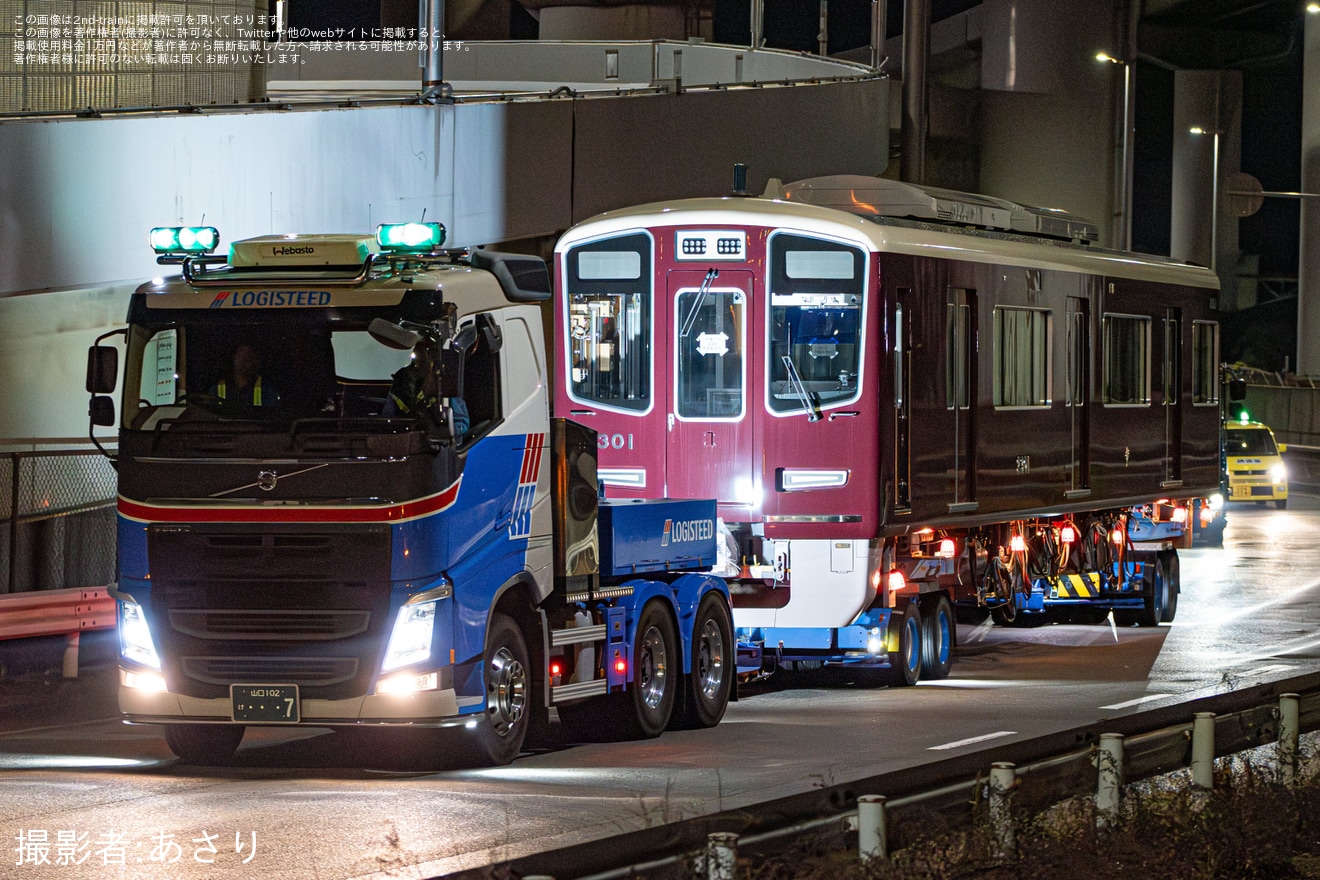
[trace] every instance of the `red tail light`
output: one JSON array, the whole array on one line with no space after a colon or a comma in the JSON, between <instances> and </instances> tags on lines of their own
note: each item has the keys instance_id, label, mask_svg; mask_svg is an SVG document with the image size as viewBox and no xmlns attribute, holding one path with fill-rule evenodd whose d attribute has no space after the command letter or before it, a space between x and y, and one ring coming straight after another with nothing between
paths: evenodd
<instances>
[{"instance_id":1,"label":"red tail light","mask_svg":"<svg viewBox=\"0 0 1320 880\"><path fill-rule=\"evenodd\" d=\"M1075 544L1077 537L1077 533L1074 527L1070 524L1061 527L1060 532L1060 539L1063 544Z\"/></svg>"},{"instance_id":2,"label":"red tail light","mask_svg":"<svg viewBox=\"0 0 1320 880\"><path fill-rule=\"evenodd\" d=\"M887 582L890 592L897 592L903 590L906 586L906 580L902 572L897 569L893 569L888 573Z\"/></svg>"}]
</instances>

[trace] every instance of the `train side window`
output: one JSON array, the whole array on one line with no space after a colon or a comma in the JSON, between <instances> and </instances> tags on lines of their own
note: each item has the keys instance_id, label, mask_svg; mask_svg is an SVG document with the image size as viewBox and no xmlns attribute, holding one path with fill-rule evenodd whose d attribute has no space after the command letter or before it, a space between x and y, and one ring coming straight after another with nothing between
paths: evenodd
<instances>
[{"instance_id":1,"label":"train side window","mask_svg":"<svg viewBox=\"0 0 1320 880\"><path fill-rule=\"evenodd\" d=\"M1193 321L1192 341L1192 393L1194 405L1217 405L1219 401L1219 326L1217 322Z\"/></svg>"},{"instance_id":2,"label":"train side window","mask_svg":"<svg viewBox=\"0 0 1320 880\"><path fill-rule=\"evenodd\" d=\"M1120 405L1143 406L1151 403L1151 379L1150 360L1151 338L1151 319L1146 316L1107 314L1103 318L1104 374L1102 397L1105 405Z\"/></svg>"},{"instance_id":3,"label":"train side window","mask_svg":"<svg viewBox=\"0 0 1320 880\"><path fill-rule=\"evenodd\" d=\"M575 401L642 414L651 408L653 302L650 237L644 233L635 233L610 239L598 240L571 248L565 256L564 271L567 366L568 393Z\"/></svg>"},{"instance_id":4,"label":"train side window","mask_svg":"<svg viewBox=\"0 0 1320 880\"><path fill-rule=\"evenodd\" d=\"M971 320L969 304L961 300L957 302L950 302L947 307L946 336L946 409L967 409L970 405L969 384L971 337Z\"/></svg>"},{"instance_id":5,"label":"train side window","mask_svg":"<svg viewBox=\"0 0 1320 880\"><path fill-rule=\"evenodd\" d=\"M1050 405L1052 394L1051 384L1052 316L1048 310L1002 307L994 309L994 363L993 394L995 407L1046 407Z\"/></svg>"}]
</instances>

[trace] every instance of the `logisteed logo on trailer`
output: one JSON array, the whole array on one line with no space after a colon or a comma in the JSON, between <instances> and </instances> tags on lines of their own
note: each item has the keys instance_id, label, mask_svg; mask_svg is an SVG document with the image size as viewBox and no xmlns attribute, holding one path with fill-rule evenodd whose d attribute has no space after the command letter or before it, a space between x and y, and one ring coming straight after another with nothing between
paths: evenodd
<instances>
[{"instance_id":1,"label":"logisteed logo on trailer","mask_svg":"<svg viewBox=\"0 0 1320 880\"><path fill-rule=\"evenodd\" d=\"M270 308L293 307L317 307L330 305L331 293L327 291L303 290L247 290L245 291L220 291L210 304L210 308Z\"/></svg>"},{"instance_id":2,"label":"logisteed logo on trailer","mask_svg":"<svg viewBox=\"0 0 1320 880\"><path fill-rule=\"evenodd\" d=\"M666 519L664 526L661 546L668 546L672 543L684 543L711 539L714 534L714 521L709 519L685 520L675 521L671 519Z\"/></svg>"}]
</instances>

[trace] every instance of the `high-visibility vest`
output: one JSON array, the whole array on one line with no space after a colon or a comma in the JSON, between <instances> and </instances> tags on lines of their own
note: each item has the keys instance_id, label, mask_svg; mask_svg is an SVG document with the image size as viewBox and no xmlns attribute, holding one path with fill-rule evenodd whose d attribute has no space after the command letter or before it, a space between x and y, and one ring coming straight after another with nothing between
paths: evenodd
<instances>
[{"instance_id":1,"label":"high-visibility vest","mask_svg":"<svg viewBox=\"0 0 1320 880\"><path fill-rule=\"evenodd\" d=\"M251 404L258 407L262 405L262 378L258 376L255 383L252 387L252 395ZM217 394L220 399L227 399L227 381L223 379L217 384Z\"/></svg>"}]
</instances>

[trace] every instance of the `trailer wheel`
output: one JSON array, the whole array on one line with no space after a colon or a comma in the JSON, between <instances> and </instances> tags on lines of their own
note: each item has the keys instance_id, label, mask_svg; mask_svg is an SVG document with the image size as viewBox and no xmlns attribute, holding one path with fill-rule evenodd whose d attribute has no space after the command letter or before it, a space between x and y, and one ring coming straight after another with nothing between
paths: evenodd
<instances>
[{"instance_id":1,"label":"trailer wheel","mask_svg":"<svg viewBox=\"0 0 1320 880\"><path fill-rule=\"evenodd\" d=\"M1160 551L1158 556L1157 575L1163 586L1164 603L1161 618L1162 622L1171 623L1175 618L1180 590L1179 556L1175 550Z\"/></svg>"},{"instance_id":2,"label":"trailer wheel","mask_svg":"<svg viewBox=\"0 0 1320 880\"><path fill-rule=\"evenodd\" d=\"M491 618L483 661L483 674L487 707L485 716L476 727L473 743L476 761L490 765L508 764L517 757L527 736L531 718L529 703L531 696L531 683L529 654L522 632L514 621L504 614L496 613Z\"/></svg>"},{"instance_id":3,"label":"trailer wheel","mask_svg":"<svg viewBox=\"0 0 1320 880\"><path fill-rule=\"evenodd\" d=\"M898 634L898 648L888 654L890 669L885 671L888 685L896 687L915 685L922 673L922 634L923 630L920 613L916 602L907 603L897 624Z\"/></svg>"},{"instance_id":4,"label":"trailer wheel","mask_svg":"<svg viewBox=\"0 0 1320 880\"><path fill-rule=\"evenodd\" d=\"M926 603L922 616L921 659L921 678L928 680L942 680L949 676L952 665L952 652L956 631L951 604L942 593Z\"/></svg>"},{"instance_id":5,"label":"trailer wheel","mask_svg":"<svg viewBox=\"0 0 1320 880\"><path fill-rule=\"evenodd\" d=\"M736 672L730 612L718 593L710 592L705 595L698 606L693 625L691 669L687 677L684 699L671 724L673 728L707 728L717 725L726 711Z\"/></svg>"},{"instance_id":6,"label":"trailer wheel","mask_svg":"<svg viewBox=\"0 0 1320 880\"><path fill-rule=\"evenodd\" d=\"M209 724L170 724L165 726L164 739L171 750L182 762L190 764L224 764L232 759L244 735L245 727L241 725Z\"/></svg>"},{"instance_id":7,"label":"trailer wheel","mask_svg":"<svg viewBox=\"0 0 1320 880\"><path fill-rule=\"evenodd\" d=\"M673 712L680 683L680 665L675 628L671 615L658 603L653 601L645 606L638 623L633 653L633 682L626 695L631 710L626 713L626 724L631 735L638 738L652 738L663 732L668 725Z\"/></svg>"}]
</instances>

